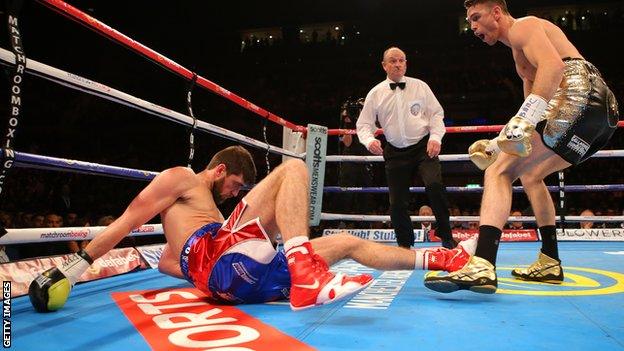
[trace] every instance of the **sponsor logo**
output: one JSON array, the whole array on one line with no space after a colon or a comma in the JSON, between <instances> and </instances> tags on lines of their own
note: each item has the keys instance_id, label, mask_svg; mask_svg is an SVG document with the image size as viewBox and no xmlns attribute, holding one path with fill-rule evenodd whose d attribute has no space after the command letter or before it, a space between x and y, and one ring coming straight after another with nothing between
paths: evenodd
<instances>
[{"instance_id":1,"label":"sponsor logo","mask_svg":"<svg viewBox=\"0 0 624 351\"><path fill-rule=\"evenodd\" d=\"M237 350L274 351L279 344L279 351L310 351L315 349L288 335L232 306L222 305L216 306L209 304L198 290L189 288L164 291L119 292L111 294L118 306L153 350L175 351L180 350Z\"/></svg>"},{"instance_id":2,"label":"sponsor logo","mask_svg":"<svg viewBox=\"0 0 624 351\"><path fill-rule=\"evenodd\" d=\"M505 229L501 236L501 241L506 242L514 242L533 241L537 241L538 238L536 230L530 229L517 230L513 230ZM469 239L476 236L478 237L478 230L474 229L468 230L453 230L452 232L453 238L461 241ZM436 242L441 240L435 236L435 231L429 231L429 241L432 241Z\"/></svg>"},{"instance_id":3,"label":"sponsor logo","mask_svg":"<svg viewBox=\"0 0 624 351\"><path fill-rule=\"evenodd\" d=\"M131 233L152 233L156 231L155 226L151 225L143 225L143 226L136 228L131 231Z\"/></svg>"},{"instance_id":4,"label":"sponsor logo","mask_svg":"<svg viewBox=\"0 0 624 351\"><path fill-rule=\"evenodd\" d=\"M576 135L574 135L568 143L567 146L568 148L577 153L581 156L585 155L589 149L590 145L585 141Z\"/></svg>"},{"instance_id":5,"label":"sponsor logo","mask_svg":"<svg viewBox=\"0 0 624 351\"><path fill-rule=\"evenodd\" d=\"M236 262L232 264L232 266L237 275L238 275L244 280L248 283L253 285L254 283L255 285L258 280L258 278L252 276L242 262Z\"/></svg>"},{"instance_id":6,"label":"sponsor logo","mask_svg":"<svg viewBox=\"0 0 624 351\"><path fill-rule=\"evenodd\" d=\"M536 98L527 98L521 107L518 116L525 118L527 118L527 114L531 109L535 103L539 102L540 101ZM533 113L530 115L533 115L535 111L530 111Z\"/></svg>"},{"instance_id":7,"label":"sponsor logo","mask_svg":"<svg viewBox=\"0 0 624 351\"><path fill-rule=\"evenodd\" d=\"M345 308L364 309L387 309L391 304L399 293L413 272L414 271L386 271L373 281L368 287L357 294L344 306Z\"/></svg>"},{"instance_id":8,"label":"sponsor logo","mask_svg":"<svg viewBox=\"0 0 624 351\"><path fill-rule=\"evenodd\" d=\"M421 107L420 102L414 102L410 107L410 113L415 116L416 116L420 113L421 109Z\"/></svg>"},{"instance_id":9,"label":"sponsor logo","mask_svg":"<svg viewBox=\"0 0 624 351\"><path fill-rule=\"evenodd\" d=\"M586 241L624 241L624 229L616 228L591 228L589 229L565 229L565 231L559 230L557 232L557 236L559 240Z\"/></svg>"},{"instance_id":10,"label":"sponsor logo","mask_svg":"<svg viewBox=\"0 0 624 351\"><path fill-rule=\"evenodd\" d=\"M310 191L309 214L309 218L312 225L317 224L320 217L322 196L323 196L323 185L324 179L321 173L324 172L324 161L325 155L323 151L324 141L323 135L328 131L326 127L314 125L308 125L309 137L307 143L307 157L306 162L309 169L310 179Z\"/></svg>"},{"instance_id":11,"label":"sponsor logo","mask_svg":"<svg viewBox=\"0 0 624 351\"><path fill-rule=\"evenodd\" d=\"M117 256L106 258L101 258L97 260L99 267L122 267L127 265L132 262L139 260L139 256L133 251L126 256Z\"/></svg>"},{"instance_id":12,"label":"sponsor logo","mask_svg":"<svg viewBox=\"0 0 624 351\"><path fill-rule=\"evenodd\" d=\"M296 287L302 288L305 289L312 289L310 290L316 289L320 286L318 279L315 278L313 284L292 284Z\"/></svg>"},{"instance_id":13,"label":"sponsor logo","mask_svg":"<svg viewBox=\"0 0 624 351\"><path fill-rule=\"evenodd\" d=\"M347 229L343 230L339 229L325 229L323 232L323 236L338 234L344 232L363 239L370 240L378 242L396 242L396 235L393 229ZM414 232L415 238L415 242L423 242L423 237L424 231L417 228Z\"/></svg>"},{"instance_id":14,"label":"sponsor logo","mask_svg":"<svg viewBox=\"0 0 624 351\"><path fill-rule=\"evenodd\" d=\"M21 108L21 86L26 65L26 59L22 45L21 37L18 25L18 18L9 12L8 19L8 27L12 49L15 56L15 70L11 80L11 91L10 100L11 104L7 132L5 136L5 142L3 146L5 153L0 172L0 193L2 192L5 180L9 171L12 167L15 156L12 149L16 131L19 123L19 119Z\"/></svg>"},{"instance_id":15,"label":"sponsor logo","mask_svg":"<svg viewBox=\"0 0 624 351\"><path fill-rule=\"evenodd\" d=\"M58 231L50 232L46 233L42 233L40 236L41 239L47 239L70 238L83 239L90 235L90 229L78 229L80 230Z\"/></svg>"}]
</instances>

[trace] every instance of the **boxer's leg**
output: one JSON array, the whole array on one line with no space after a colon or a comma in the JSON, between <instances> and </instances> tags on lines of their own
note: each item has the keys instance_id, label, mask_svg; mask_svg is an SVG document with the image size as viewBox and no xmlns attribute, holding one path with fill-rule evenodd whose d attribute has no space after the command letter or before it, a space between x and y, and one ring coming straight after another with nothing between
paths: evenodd
<instances>
[{"instance_id":1,"label":"boxer's leg","mask_svg":"<svg viewBox=\"0 0 624 351\"><path fill-rule=\"evenodd\" d=\"M426 277L425 284L428 288L441 292L450 292L462 289L467 289L475 292L492 294L497 290L497 278L495 272L496 257L502 228L508 217L511 208L512 184L517 178L539 167L551 173L561 169L562 161L561 157L542 143L541 137L535 133L532 137L533 152L527 157L523 158L506 154L501 154L495 163L486 170L484 192L481 207L481 213L478 244L475 255L471 259L469 263L460 270L443 277Z\"/></svg>"},{"instance_id":2,"label":"boxer's leg","mask_svg":"<svg viewBox=\"0 0 624 351\"><path fill-rule=\"evenodd\" d=\"M390 246L359 238L344 232L341 233L314 239L311 242L316 252L330 264L349 258L365 266L381 270L439 270L454 271L463 267L475 250L476 240L472 239L461 242L455 249L435 248L410 249L401 247Z\"/></svg>"},{"instance_id":3,"label":"boxer's leg","mask_svg":"<svg viewBox=\"0 0 624 351\"><path fill-rule=\"evenodd\" d=\"M330 272L326 263L321 257L315 254L308 240L308 188L309 180L306 166L304 162L292 159L283 163L256 185L244 199L248 204L238 222L242 224L257 218L272 241L279 232L284 240L286 253L291 280L290 302L293 310L303 309L333 302L351 295L368 286L372 281L372 276L366 274L351 277Z\"/></svg>"}]
</instances>

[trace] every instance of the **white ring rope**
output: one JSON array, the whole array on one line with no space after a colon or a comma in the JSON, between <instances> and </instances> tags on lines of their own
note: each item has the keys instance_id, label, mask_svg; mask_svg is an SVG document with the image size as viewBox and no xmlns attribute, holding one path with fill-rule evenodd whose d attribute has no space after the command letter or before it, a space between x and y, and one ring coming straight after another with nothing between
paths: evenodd
<instances>
[{"instance_id":1,"label":"white ring rope","mask_svg":"<svg viewBox=\"0 0 624 351\"><path fill-rule=\"evenodd\" d=\"M383 156L371 156L349 155L330 155L326 156L326 162L383 162ZM595 158L624 157L624 150L601 150L590 157ZM448 154L444 155L439 155L440 161L469 161L469 157L468 154Z\"/></svg>"},{"instance_id":2,"label":"white ring rope","mask_svg":"<svg viewBox=\"0 0 624 351\"><path fill-rule=\"evenodd\" d=\"M91 240L107 227L104 226L92 226L88 227L73 227L51 228L34 228L12 229L6 229L7 233L0 238L0 245L27 243L52 242L57 241L87 240ZM163 229L161 224L145 224L132 231L128 236L140 236L164 234Z\"/></svg>"},{"instance_id":3,"label":"white ring rope","mask_svg":"<svg viewBox=\"0 0 624 351\"><path fill-rule=\"evenodd\" d=\"M387 222L391 220L389 215L370 215L348 214L326 213L321 213L321 220L345 220L352 221ZM624 216L565 216L565 220L568 222L624 222ZM455 222L478 222L481 216L450 216L448 221ZM531 216L508 216L508 222L536 222L535 217ZM410 217L413 222L435 222L436 220L434 216L412 216Z\"/></svg>"},{"instance_id":4,"label":"white ring rope","mask_svg":"<svg viewBox=\"0 0 624 351\"><path fill-rule=\"evenodd\" d=\"M112 88L105 85L85 78L44 64L31 59L29 59L26 64L27 72L31 74L57 83L78 90L143 111L144 112L188 126L193 126L193 118L191 117L136 97ZM285 149L262 142L252 138L206 122L197 120L197 128L206 132L224 137L229 139L238 141L244 144L258 147L271 152L302 159L301 155ZM0 47L0 60L11 65L15 65L15 56L10 52Z\"/></svg>"}]
</instances>

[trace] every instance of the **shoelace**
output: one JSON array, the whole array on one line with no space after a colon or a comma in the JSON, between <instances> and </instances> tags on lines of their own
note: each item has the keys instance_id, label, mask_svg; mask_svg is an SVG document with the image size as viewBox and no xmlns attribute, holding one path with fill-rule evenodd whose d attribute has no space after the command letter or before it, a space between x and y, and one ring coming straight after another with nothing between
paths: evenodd
<instances>
[{"instance_id":1,"label":"shoelace","mask_svg":"<svg viewBox=\"0 0 624 351\"><path fill-rule=\"evenodd\" d=\"M312 259L314 263L315 271L320 272L325 272L329 270L329 268L327 264L324 259L320 256L318 254L314 253L312 257Z\"/></svg>"}]
</instances>

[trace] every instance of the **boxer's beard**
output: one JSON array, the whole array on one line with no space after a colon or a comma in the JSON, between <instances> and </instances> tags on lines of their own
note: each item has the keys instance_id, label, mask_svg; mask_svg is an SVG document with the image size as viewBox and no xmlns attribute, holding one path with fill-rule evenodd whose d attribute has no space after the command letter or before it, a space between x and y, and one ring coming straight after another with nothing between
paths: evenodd
<instances>
[{"instance_id":1,"label":"boxer's beard","mask_svg":"<svg viewBox=\"0 0 624 351\"><path fill-rule=\"evenodd\" d=\"M223 190L224 179L219 180L215 181L212 190L213 198L216 204L221 204L226 200L221 194L222 188Z\"/></svg>"}]
</instances>

